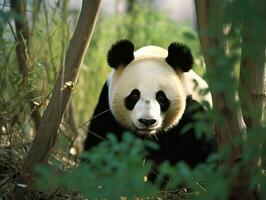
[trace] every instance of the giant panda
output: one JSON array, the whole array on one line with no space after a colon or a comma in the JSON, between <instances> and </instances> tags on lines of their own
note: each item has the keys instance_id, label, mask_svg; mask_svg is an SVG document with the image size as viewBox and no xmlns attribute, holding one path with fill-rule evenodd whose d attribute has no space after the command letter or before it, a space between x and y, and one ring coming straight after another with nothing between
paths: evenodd
<instances>
[{"instance_id":1,"label":"giant panda","mask_svg":"<svg viewBox=\"0 0 266 200\"><path fill-rule=\"evenodd\" d=\"M194 167L198 164L206 161L207 157L217 148L213 139L209 140L204 137L197 139L193 126L185 134L181 134L181 130L189 123L196 123L196 119L193 115L199 112L204 113L207 109L202 105L202 101L207 101L212 105L211 95L202 96L195 90L195 81L199 88L208 88L207 83L191 69L193 64L193 57L191 51L186 45L178 43L171 43L167 50L157 46L145 46L134 52L134 44L128 40L122 40L112 45L108 52L107 59L109 66L113 69L103 87L96 107L90 121L87 137L85 141L84 149L88 151L93 147L105 139L108 133L114 133L120 140L125 131L129 131L138 137L144 139L149 139L159 145L158 151L150 150L148 156L156 165L166 161L173 165L180 161L186 162L189 166Z\"/></svg>"}]
</instances>

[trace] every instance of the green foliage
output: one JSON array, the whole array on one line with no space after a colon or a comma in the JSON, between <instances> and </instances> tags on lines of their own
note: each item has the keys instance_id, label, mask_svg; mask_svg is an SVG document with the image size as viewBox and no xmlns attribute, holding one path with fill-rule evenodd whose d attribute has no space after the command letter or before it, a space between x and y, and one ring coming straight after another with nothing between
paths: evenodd
<instances>
[{"instance_id":1,"label":"green foliage","mask_svg":"<svg viewBox=\"0 0 266 200\"><path fill-rule=\"evenodd\" d=\"M158 197L162 196L158 193L160 184L166 184L164 191L170 191L175 190L179 184L188 187L189 191L183 195L183 199L211 199L215 198L220 199L226 199L229 191L229 183L228 178L225 174L225 170L221 167L216 169L217 161L218 157L213 155L209 160L208 164L203 164L192 170L188 165L183 162L179 163L175 166L170 165L167 161L161 164L158 168L159 170L154 184L144 181L144 177L148 175L151 170L152 162L144 160L146 152L145 148L157 149L158 147L153 143L135 138L132 134L126 132L123 136L122 141L118 142L117 138L113 134L108 135L108 140L104 141L94 148L88 153L84 153L83 158L83 163L77 168L70 171L59 172L58 168L42 166L35 167L38 174L36 184L41 190L52 191L62 187L68 190L81 192L87 199L118 199L123 196L129 199L136 197ZM166 177L170 177L169 181ZM175 194L178 198L178 193Z\"/></svg>"},{"instance_id":2,"label":"green foliage","mask_svg":"<svg viewBox=\"0 0 266 200\"><path fill-rule=\"evenodd\" d=\"M159 193L159 186L163 184L166 185L164 191L176 191L177 186L182 185L188 187L188 192L182 194L182 198L187 199L205 200L212 199L227 199L230 188L230 179L226 174L224 166L217 167L218 154L213 155L209 158L208 163L199 165L193 170L184 162L177 163L174 167L166 161L159 166L157 175L154 185L149 182L144 182L144 177L146 177L151 170L152 163L149 161L144 161L146 147L154 149L158 148L155 144L135 138L132 134L126 132L123 136L122 141L118 142L117 138L113 134L108 135L108 140L104 141L92 149L89 153L85 153L82 158L84 162L77 168L67 171L58 171L58 168L53 167L41 166L36 167L36 171L38 175L36 183L39 189L51 192L60 188L63 188L72 191L77 191L81 193L88 199L118 199L123 196L129 199L136 197L156 197L160 198L164 197ZM181 197L177 192L173 194L177 198ZM169 181L166 177L170 178Z\"/></svg>"},{"instance_id":3,"label":"green foliage","mask_svg":"<svg viewBox=\"0 0 266 200\"><path fill-rule=\"evenodd\" d=\"M71 100L74 102L75 116L79 125L87 121L95 106L101 89L111 69L107 66L106 55L111 44L120 39L127 38L133 41L136 48L151 44L167 48L170 43L174 41L186 43L191 48L195 58L195 70L204 76L208 81L212 93L222 93L231 107L239 106L239 100L235 98L235 92L238 87L242 41L241 39L243 20L247 20L250 24L249 33L256 38L253 48L247 49L247 55L256 59L257 53L254 49L259 42L265 28L266 8L265 1L241 0L224 0L219 2L225 14L220 17L217 12L217 23L204 33L209 36L217 36L213 30L218 26L230 29L229 33L223 35L222 43L228 48L225 53L222 47L206 49L207 53L215 62L216 68L210 68L205 75L205 71L197 33L184 24L179 24L169 19L165 13L161 13L139 2L130 13L119 13L112 15L102 13L99 18L87 53ZM122 196L132 198L136 196L144 197L149 196L154 196L160 184L165 181L165 176L171 176L170 182L166 186L170 189L180 184L188 186L189 191L184 195L183 199L227 199L232 187L232 183L238 171L244 166L249 166L253 164L255 159L260 156L260 165L251 168L249 182L250 188L260 187L262 194L262 199L266 199L266 165L265 128L265 115L264 124L259 128L246 130L244 139L236 138L234 143L243 145L244 152L241 160L233 166L229 174L225 161L216 167L217 160L226 161L228 158L233 145L227 145L220 149L218 154L211 155L207 164L201 165L192 170L183 162L173 166L166 162L161 165L155 185L143 182L143 177L149 172L151 164L148 160L144 166L145 147L151 144L135 139L127 133L120 144L112 134L108 139L91 151L89 155L84 155L84 159L89 159L91 162L70 171L64 172L57 170L65 167L56 160L50 159L54 167L37 166L39 176L37 183L39 187L50 191L61 187L71 190L79 191L89 199L117 199ZM62 65L68 41L73 30L77 15L75 11L63 12L62 4L54 5L41 0L41 6L38 11L33 4L29 2L28 9L33 9L34 22L31 18L31 35L28 49L32 66L29 76L23 81L23 77L18 68L15 49L15 39L8 22L21 17L16 14L5 10L0 13L0 128L7 131L8 137L12 139L12 133L31 133L34 128L30 115L32 110L28 106L28 95L34 91L37 97L29 101L36 101L41 104L39 110L43 112L59 70ZM212 133L212 127L209 122L214 122L222 127L228 126L221 114L210 109L207 115L196 115L197 123L193 125L189 124L185 127L182 133L191 128L196 128L197 137ZM70 142L61 136L59 144L61 148L67 150ZM251 105L251 110L241 110L253 118L257 116ZM68 20L64 19L63 15L68 15ZM251 74L246 74L248 80ZM208 104L203 105L209 109Z\"/></svg>"},{"instance_id":4,"label":"green foliage","mask_svg":"<svg viewBox=\"0 0 266 200\"><path fill-rule=\"evenodd\" d=\"M101 143L91 151L83 155L84 162L87 160L89 163L82 163L78 168L68 172L59 172L52 167L37 166L36 170L38 174L37 185L43 189L56 189L60 187L63 187L67 189L81 192L87 199L118 199L122 196L125 196L131 199L135 196L142 197L152 196L157 189L156 186L144 181L144 177L150 172L151 164L149 161L144 163L143 159L145 154L145 147L158 148L154 144L134 138L132 134L127 133L124 134L121 142L118 142L117 138L113 135L108 135L108 140Z\"/></svg>"}]
</instances>

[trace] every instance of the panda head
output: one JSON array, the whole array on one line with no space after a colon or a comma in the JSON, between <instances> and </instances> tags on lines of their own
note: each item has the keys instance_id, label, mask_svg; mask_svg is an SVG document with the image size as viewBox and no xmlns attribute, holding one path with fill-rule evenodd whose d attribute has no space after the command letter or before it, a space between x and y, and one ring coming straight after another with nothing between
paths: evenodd
<instances>
[{"instance_id":1,"label":"panda head","mask_svg":"<svg viewBox=\"0 0 266 200\"><path fill-rule=\"evenodd\" d=\"M108 81L109 87L109 101L111 112L119 123L130 130L138 133L150 135L170 128L177 124L184 112L186 104L186 96L182 82L183 73L188 71L192 68L193 62L193 58L190 49L185 45L177 43L171 43L168 48L168 51L162 48L154 46L146 46L134 52L134 45L129 40L121 40L112 46L108 53L108 64L114 69L110 76Z\"/></svg>"}]
</instances>

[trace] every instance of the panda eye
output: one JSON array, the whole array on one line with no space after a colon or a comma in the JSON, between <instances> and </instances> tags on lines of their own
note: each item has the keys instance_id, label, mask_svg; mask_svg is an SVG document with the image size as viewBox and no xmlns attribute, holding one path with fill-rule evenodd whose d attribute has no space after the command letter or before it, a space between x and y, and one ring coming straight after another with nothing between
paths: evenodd
<instances>
[{"instance_id":1,"label":"panda eye","mask_svg":"<svg viewBox=\"0 0 266 200\"><path fill-rule=\"evenodd\" d=\"M169 99L167 97L164 92L160 90L160 92L159 90L156 94L156 99L160 105L161 109L161 111L165 112L169 109L170 103Z\"/></svg>"},{"instance_id":2,"label":"panda eye","mask_svg":"<svg viewBox=\"0 0 266 200\"><path fill-rule=\"evenodd\" d=\"M130 94L126 97L124 101L125 103L125 105L128 110L133 110L135 105L138 101L140 97L140 91L136 89L133 89Z\"/></svg>"},{"instance_id":3,"label":"panda eye","mask_svg":"<svg viewBox=\"0 0 266 200\"><path fill-rule=\"evenodd\" d=\"M140 96L140 92L136 89L135 89L130 93L130 97L135 100L138 100Z\"/></svg>"},{"instance_id":4,"label":"panda eye","mask_svg":"<svg viewBox=\"0 0 266 200\"><path fill-rule=\"evenodd\" d=\"M159 91L156 95L156 100L159 102L163 102L167 99L166 98L165 94L161 91Z\"/></svg>"}]
</instances>

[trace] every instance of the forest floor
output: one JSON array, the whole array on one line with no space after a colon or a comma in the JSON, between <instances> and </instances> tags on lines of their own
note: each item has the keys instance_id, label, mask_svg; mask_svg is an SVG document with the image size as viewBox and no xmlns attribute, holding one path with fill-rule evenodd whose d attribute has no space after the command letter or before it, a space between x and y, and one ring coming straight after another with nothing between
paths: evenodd
<instances>
[{"instance_id":1,"label":"forest floor","mask_svg":"<svg viewBox=\"0 0 266 200\"><path fill-rule=\"evenodd\" d=\"M24 138L21 134L17 133L18 134L12 134L12 137L8 137L7 135L2 136L0 142L0 200L8 200L12 199L14 189L17 183L17 178L19 174L23 173L22 168L26 156L31 143L32 142L30 138ZM39 199L46 200L44 199L55 200L85 200L82 196L76 192L72 192L66 191L60 188L56 190L48 192L38 192L34 194L34 198L29 192L29 196L25 197L30 200L34 199ZM62 156L62 152L53 152L52 155L53 158L62 163L62 165L69 166L74 160L67 160L66 156Z\"/></svg>"}]
</instances>

